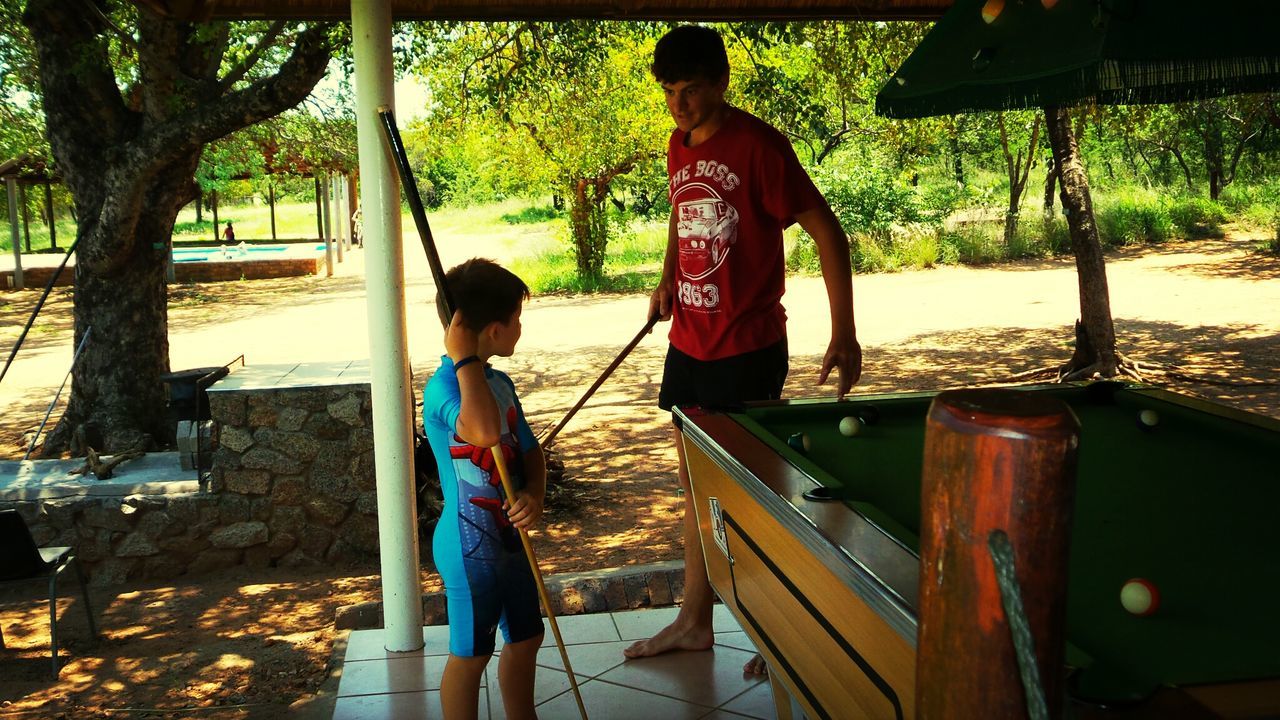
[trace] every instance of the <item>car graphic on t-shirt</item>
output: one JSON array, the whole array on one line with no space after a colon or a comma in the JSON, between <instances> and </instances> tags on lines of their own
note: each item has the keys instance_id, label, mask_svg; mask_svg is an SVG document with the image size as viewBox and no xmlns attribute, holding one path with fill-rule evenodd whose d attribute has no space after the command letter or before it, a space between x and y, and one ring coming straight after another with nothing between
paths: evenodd
<instances>
[{"instance_id":1,"label":"car graphic on t-shirt","mask_svg":"<svg viewBox=\"0 0 1280 720\"><path fill-rule=\"evenodd\" d=\"M682 187L673 198L677 214L677 230L680 268L686 277L695 280L703 278L721 265L737 238L739 214L736 209L718 196L712 188L699 182Z\"/></svg>"}]
</instances>

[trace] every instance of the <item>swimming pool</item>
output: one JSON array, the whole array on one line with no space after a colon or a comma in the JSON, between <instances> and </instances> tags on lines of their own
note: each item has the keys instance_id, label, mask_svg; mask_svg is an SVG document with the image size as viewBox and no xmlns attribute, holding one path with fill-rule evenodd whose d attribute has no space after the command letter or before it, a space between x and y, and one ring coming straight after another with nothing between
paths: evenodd
<instances>
[{"instance_id":1,"label":"swimming pool","mask_svg":"<svg viewBox=\"0 0 1280 720\"><path fill-rule=\"evenodd\" d=\"M300 243L272 245L250 245L243 242L237 245L213 247L179 247L173 249L173 259L175 263L197 262L221 262L267 260L288 256L295 257L311 257L316 252L324 252L325 244Z\"/></svg>"}]
</instances>

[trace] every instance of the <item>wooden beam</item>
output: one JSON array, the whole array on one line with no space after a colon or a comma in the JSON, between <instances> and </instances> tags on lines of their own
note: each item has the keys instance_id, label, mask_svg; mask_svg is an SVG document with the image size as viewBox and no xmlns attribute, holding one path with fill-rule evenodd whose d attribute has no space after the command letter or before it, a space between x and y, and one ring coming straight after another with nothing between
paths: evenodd
<instances>
[{"instance_id":1,"label":"wooden beam","mask_svg":"<svg viewBox=\"0 0 1280 720\"><path fill-rule=\"evenodd\" d=\"M831 19L866 20L936 20L953 4L953 0L503 0L392 0L392 12L395 20L469 20L473 21L586 19L723 21L746 20L808 20ZM138 4L156 13L184 20L307 19L347 20L351 17L348 0L133 0Z\"/></svg>"}]
</instances>

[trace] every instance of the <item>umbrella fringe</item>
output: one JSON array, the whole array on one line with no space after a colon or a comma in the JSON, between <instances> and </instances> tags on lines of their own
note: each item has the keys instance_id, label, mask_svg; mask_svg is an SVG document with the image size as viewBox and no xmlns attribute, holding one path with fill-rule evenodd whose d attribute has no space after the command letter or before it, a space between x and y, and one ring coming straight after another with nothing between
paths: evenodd
<instances>
[{"instance_id":1,"label":"umbrella fringe","mask_svg":"<svg viewBox=\"0 0 1280 720\"><path fill-rule=\"evenodd\" d=\"M1280 86L1280 58L1230 58L1215 60L1158 61L1154 62L1109 61L1059 74L1053 78L1027 79L1011 83L1005 88L998 105L1006 109L1029 109L1052 105L1072 106L1096 102L1102 104L1145 104L1182 102L1217 96L1271 91ZM970 86L958 86L944 93L935 93L917 98L896 97L890 100L882 95L876 101L876 114L898 118L916 118L945 114L993 111L991 89L980 90Z\"/></svg>"}]
</instances>

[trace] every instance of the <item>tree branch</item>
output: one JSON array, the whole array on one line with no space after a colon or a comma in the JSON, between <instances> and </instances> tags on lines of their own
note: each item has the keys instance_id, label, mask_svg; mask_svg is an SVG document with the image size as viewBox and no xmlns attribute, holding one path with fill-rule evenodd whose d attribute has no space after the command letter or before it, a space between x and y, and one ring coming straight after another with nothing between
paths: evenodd
<instances>
[{"instance_id":1,"label":"tree branch","mask_svg":"<svg viewBox=\"0 0 1280 720\"><path fill-rule=\"evenodd\" d=\"M257 63L265 50L273 46L285 26L285 21L277 21L272 24L247 57L227 74L219 83L220 95L232 89Z\"/></svg>"},{"instance_id":2,"label":"tree branch","mask_svg":"<svg viewBox=\"0 0 1280 720\"><path fill-rule=\"evenodd\" d=\"M83 137L97 137L109 140L120 136L134 120L120 93L108 56L106 43L99 36L101 25L97 15L83 13L79 4L57 0L30 0L23 15L23 22L29 28L37 50L41 87L51 150L67 178L92 177L103 161L100 146L89 146L78 141Z\"/></svg>"}]
</instances>

